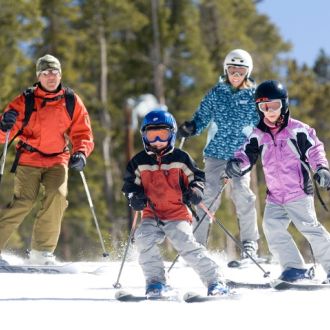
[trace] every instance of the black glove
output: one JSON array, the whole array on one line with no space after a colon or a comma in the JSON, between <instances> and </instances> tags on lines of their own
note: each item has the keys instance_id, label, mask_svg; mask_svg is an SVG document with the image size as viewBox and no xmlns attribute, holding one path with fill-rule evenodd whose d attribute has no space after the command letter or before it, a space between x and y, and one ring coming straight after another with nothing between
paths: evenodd
<instances>
[{"instance_id":1,"label":"black glove","mask_svg":"<svg viewBox=\"0 0 330 330\"><path fill-rule=\"evenodd\" d=\"M189 187L187 191L183 194L183 200L185 204L190 204L197 205L202 201L203 197L203 193L199 188L195 187Z\"/></svg>"},{"instance_id":2,"label":"black glove","mask_svg":"<svg viewBox=\"0 0 330 330\"><path fill-rule=\"evenodd\" d=\"M137 193L132 193L128 194L128 196L129 206L133 208L136 211L142 211L147 205L148 200L144 192L139 192Z\"/></svg>"},{"instance_id":3,"label":"black glove","mask_svg":"<svg viewBox=\"0 0 330 330\"><path fill-rule=\"evenodd\" d=\"M187 138L195 134L196 130L196 125L194 121L186 121L181 125L179 126L177 136L178 139L183 138Z\"/></svg>"},{"instance_id":4,"label":"black glove","mask_svg":"<svg viewBox=\"0 0 330 330\"><path fill-rule=\"evenodd\" d=\"M16 116L17 118L18 112L15 110L11 109L9 110L3 114L2 119L0 123L0 129L5 132L11 130L14 125L16 121Z\"/></svg>"},{"instance_id":5,"label":"black glove","mask_svg":"<svg viewBox=\"0 0 330 330\"><path fill-rule=\"evenodd\" d=\"M71 157L69 163L69 167L77 171L82 171L83 169L86 165L86 156L81 152L75 152Z\"/></svg>"},{"instance_id":6,"label":"black glove","mask_svg":"<svg viewBox=\"0 0 330 330\"><path fill-rule=\"evenodd\" d=\"M316 172L314 176L315 179L322 188L330 188L330 173L328 169L324 168L319 168Z\"/></svg>"},{"instance_id":7,"label":"black glove","mask_svg":"<svg viewBox=\"0 0 330 330\"><path fill-rule=\"evenodd\" d=\"M226 169L225 171L229 178L235 177L239 177L242 176L242 171L239 164L243 162L239 159L232 159L227 162Z\"/></svg>"}]
</instances>

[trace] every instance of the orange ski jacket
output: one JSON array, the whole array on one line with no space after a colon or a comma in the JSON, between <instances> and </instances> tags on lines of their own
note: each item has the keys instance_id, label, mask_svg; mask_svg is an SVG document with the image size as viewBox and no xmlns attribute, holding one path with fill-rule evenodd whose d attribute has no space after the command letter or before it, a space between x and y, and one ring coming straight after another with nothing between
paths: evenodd
<instances>
[{"instance_id":1,"label":"orange ski jacket","mask_svg":"<svg viewBox=\"0 0 330 330\"><path fill-rule=\"evenodd\" d=\"M89 115L82 101L78 95L74 93L75 101L75 105L72 120L67 110L64 95L66 89L62 88L57 92L48 92L42 89L37 85L34 91L34 109L28 123L24 128L22 134L18 136L19 141L16 145L16 149L20 149L21 155L19 160L19 164L37 167L51 167L55 165L62 164L67 165L70 157L68 143L71 142L72 148L72 153L79 151L84 153L87 158L90 154L94 147L93 137ZM9 103L5 110L13 109L18 112L17 120L10 133L10 138L14 137L22 127L25 114L25 96L22 94ZM0 130L0 142L4 143L6 134ZM35 151L27 150L30 148L19 148L23 143Z\"/></svg>"}]
</instances>

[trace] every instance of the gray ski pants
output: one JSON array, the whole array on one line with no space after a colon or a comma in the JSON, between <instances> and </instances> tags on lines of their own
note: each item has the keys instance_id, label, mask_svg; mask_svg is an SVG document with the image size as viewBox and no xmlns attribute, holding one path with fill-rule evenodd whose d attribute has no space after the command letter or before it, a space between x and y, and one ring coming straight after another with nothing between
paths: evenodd
<instances>
[{"instance_id":1,"label":"gray ski pants","mask_svg":"<svg viewBox=\"0 0 330 330\"><path fill-rule=\"evenodd\" d=\"M275 258L277 258L282 268L294 267L300 269L305 268L305 264L303 258L296 245L291 235L287 230L291 220L297 229L309 242L312 248L316 261L322 265L328 275L330 272L330 235L327 231L318 221L316 215L313 196L307 196L301 199L281 205L267 202L265 207L263 225L264 234L268 243L269 249Z\"/></svg>"},{"instance_id":2,"label":"gray ski pants","mask_svg":"<svg viewBox=\"0 0 330 330\"><path fill-rule=\"evenodd\" d=\"M251 240L256 242L259 238L257 219L257 214L255 206L256 197L250 188L250 172L241 177L230 179L229 183L231 186L231 198L233 201L235 206L239 224L240 236L240 241ZM224 184L225 170L227 161L213 158L205 158L205 169L206 181L203 202L214 214L221 204L221 195L215 202L214 200L221 190ZM194 233L197 241L207 247L208 234L210 229L210 219L206 215L201 224ZM198 207L197 214L200 220L204 217L205 212ZM197 224L197 222L194 218L194 228Z\"/></svg>"},{"instance_id":3,"label":"gray ski pants","mask_svg":"<svg viewBox=\"0 0 330 330\"><path fill-rule=\"evenodd\" d=\"M140 225L135 232L135 242L139 255L139 263L142 268L146 281L146 285L153 282L157 282L166 283L165 266L158 245L162 243L167 238L189 266L191 266L197 273L205 286L223 279L218 266L207 254L205 247L197 243L192 232L192 225L186 221L166 221L162 220L163 224L158 225L154 219L143 219Z\"/></svg>"}]
</instances>

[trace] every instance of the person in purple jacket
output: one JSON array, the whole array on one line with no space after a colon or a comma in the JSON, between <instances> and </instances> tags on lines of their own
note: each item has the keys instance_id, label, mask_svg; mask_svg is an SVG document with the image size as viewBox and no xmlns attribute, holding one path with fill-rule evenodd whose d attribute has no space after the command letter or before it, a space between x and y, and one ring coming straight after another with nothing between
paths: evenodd
<instances>
[{"instance_id":1,"label":"person in purple jacket","mask_svg":"<svg viewBox=\"0 0 330 330\"><path fill-rule=\"evenodd\" d=\"M314 172L314 178L322 188L330 188L330 179L329 166L326 157L323 144L317 137L314 129L302 122L291 118L289 113L287 89L279 82L274 80L266 80L257 87L255 97L257 109L260 117L260 122L240 149L236 152L234 158L229 161L226 168L226 172L229 177L237 177L243 175L250 170L260 154L267 187L267 193L263 224L263 229L270 251L279 262L282 269L280 280L292 282L303 279L313 277L313 269L307 269L304 260L291 235L287 230L291 220L295 226L305 237L311 245L316 261L322 265L328 277L323 283L330 283L330 233L318 222L314 205L312 179L309 172Z\"/></svg>"}]
</instances>

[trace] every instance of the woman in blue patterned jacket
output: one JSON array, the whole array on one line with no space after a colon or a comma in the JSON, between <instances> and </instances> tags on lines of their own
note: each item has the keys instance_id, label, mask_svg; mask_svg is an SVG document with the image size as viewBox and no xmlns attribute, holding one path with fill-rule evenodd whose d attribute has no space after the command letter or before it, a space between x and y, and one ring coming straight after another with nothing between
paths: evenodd
<instances>
[{"instance_id":1,"label":"woman in blue patterned jacket","mask_svg":"<svg viewBox=\"0 0 330 330\"><path fill-rule=\"evenodd\" d=\"M184 122L179 128L179 137L188 137L201 134L205 129L209 128L207 141L204 151L206 182L203 202L213 213L219 208L221 196L220 192L224 184L226 162L233 157L235 151L242 145L246 138L259 121L254 101L255 85L250 76L253 66L252 58L249 53L241 49L236 49L228 53L224 61L224 75L219 81L206 95L201 102L191 121ZM231 179L231 196L236 208L240 231L240 239L246 251L256 258L259 238L255 205L255 196L250 187L250 176L248 172L245 176ZM210 221L206 216L195 232L196 240L206 246L210 227ZM201 220L204 215L203 210L198 210L198 215ZM246 254L242 252L242 258L247 258Z\"/></svg>"}]
</instances>

